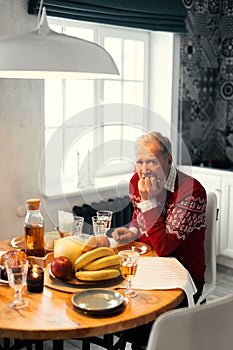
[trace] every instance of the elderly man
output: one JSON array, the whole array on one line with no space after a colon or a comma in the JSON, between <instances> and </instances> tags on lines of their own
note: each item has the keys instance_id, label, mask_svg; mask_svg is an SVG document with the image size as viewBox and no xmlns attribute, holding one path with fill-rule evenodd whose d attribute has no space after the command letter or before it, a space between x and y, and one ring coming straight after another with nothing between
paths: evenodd
<instances>
[{"instance_id":1,"label":"elderly man","mask_svg":"<svg viewBox=\"0 0 233 350\"><path fill-rule=\"evenodd\" d=\"M121 227L114 230L112 234L113 238L120 243L125 243L136 240L146 243L153 247L159 256L171 256L177 258L190 273L197 288L197 292L193 298L196 303L202 292L204 283L205 263L204 248L205 230L206 192L202 185L195 179L185 174L173 167L172 163L171 144L168 139L157 132L151 132L138 138L136 142L136 171L130 182L129 194L134 207L134 211L131 223L129 229L125 227ZM180 306L187 306L186 301ZM142 334L138 333L141 340Z\"/></svg>"}]
</instances>

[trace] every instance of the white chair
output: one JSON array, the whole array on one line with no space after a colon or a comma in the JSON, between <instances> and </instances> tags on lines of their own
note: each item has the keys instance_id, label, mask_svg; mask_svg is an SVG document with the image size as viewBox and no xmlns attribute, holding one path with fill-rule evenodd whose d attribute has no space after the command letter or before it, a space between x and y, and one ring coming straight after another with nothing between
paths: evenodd
<instances>
[{"instance_id":1,"label":"white chair","mask_svg":"<svg viewBox=\"0 0 233 350\"><path fill-rule=\"evenodd\" d=\"M207 196L206 219L206 223L205 246L205 258L206 264L205 279L205 283L202 294L197 303L199 304L215 289L216 285L216 224L218 211L217 210L217 198L214 192L207 192Z\"/></svg>"},{"instance_id":2,"label":"white chair","mask_svg":"<svg viewBox=\"0 0 233 350\"><path fill-rule=\"evenodd\" d=\"M190 308L187 307L166 312L157 318L152 327L147 347L147 350L205 350L209 349L214 350L232 350L233 346L233 332L232 328L233 322L233 295L229 295L224 297L216 299L207 303Z\"/></svg>"}]
</instances>

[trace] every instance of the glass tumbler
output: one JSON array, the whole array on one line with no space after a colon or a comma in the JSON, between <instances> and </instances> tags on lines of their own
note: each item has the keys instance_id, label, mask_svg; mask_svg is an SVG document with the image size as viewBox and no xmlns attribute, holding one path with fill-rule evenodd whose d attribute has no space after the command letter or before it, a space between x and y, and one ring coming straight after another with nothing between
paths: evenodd
<instances>
[{"instance_id":1,"label":"glass tumbler","mask_svg":"<svg viewBox=\"0 0 233 350\"><path fill-rule=\"evenodd\" d=\"M112 211L104 210L101 210L97 211L97 216L100 218L105 220L106 218L107 220L107 230L109 230L111 226L112 217L113 213Z\"/></svg>"},{"instance_id":2,"label":"glass tumbler","mask_svg":"<svg viewBox=\"0 0 233 350\"><path fill-rule=\"evenodd\" d=\"M74 236L78 236L80 237L82 233L82 230L84 222L84 217L78 216L74 216L74 220L73 227Z\"/></svg>"},{"instance_id":3,"label":"glass tumbler","mask_svg":"<svg viewBox=\"0 0 233 350\"><path fill-rule=\"evenodd\" d=\"M93 216L92 219L93 228L93 232L95 236L104 236L106 235L108 220L108 218L104 218L96 216Z\"/></svg>"}]
</instances>

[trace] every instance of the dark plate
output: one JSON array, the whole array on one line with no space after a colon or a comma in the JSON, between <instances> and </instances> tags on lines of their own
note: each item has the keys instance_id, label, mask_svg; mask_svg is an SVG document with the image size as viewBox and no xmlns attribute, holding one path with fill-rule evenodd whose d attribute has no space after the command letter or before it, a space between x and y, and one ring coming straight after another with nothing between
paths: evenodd
<instances>
[{"instance_id":1,"label":"dark plate","mask_svg":"<svg viewBox=\"0 0 233 350\"><path fill-rule=\"evenodd\" d=\"M91 289L93 290L88 290L76 293L72 298L72 302L74 306L84 311L88 311L92 312L101 313L111 310L117 309L123 303L124 299L123 295L117 291L112 290L108 289Z\"/></svg>"},{"instance_id":2,"label":"dark plate","mask_svg":"<svg viewBox=\"0 0 233 350\"><path fill-rule=\"evenodd\" d=\"M49 263L48 269L50 277L55 281L58 281L58 283L62 283L67 286L71 287L86 288L99 288L112 287L121 284L124 280L122 276L121 275L118 277L113 279L96 281L81 281L75 278L74 274L70 275L67 279L59 279L55 277L51 271L50 265Z\"/></svg>"},{"instance_id":3,"label":"dark plate","mask_svg":"<svg viewBox=\"0 0 233 350\"><path fill-rule=\"evenodd\" d=\"M124 310L128 303L128 298L123 297L123 295L118 292L112 290L102 289L95 289L91 290L88 290L77 293L73 296L71 300L77 311L87 315L98 317L108 317L116 315Z\"/></svg>"}]
</instances>

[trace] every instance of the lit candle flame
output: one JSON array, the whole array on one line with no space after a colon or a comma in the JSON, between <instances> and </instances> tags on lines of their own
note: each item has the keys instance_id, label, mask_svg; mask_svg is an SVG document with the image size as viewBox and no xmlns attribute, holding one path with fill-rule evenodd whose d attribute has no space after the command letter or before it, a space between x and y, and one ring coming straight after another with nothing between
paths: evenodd
<instances>
[{"instance_id":1,"label":"lit candle flame","mask_svg":"<svg viewBox=\"0 0 233 350\"><path fill-rule=\"evenodd\" d=\"M33 266L32 273L33 278L38 278L39 274L38 275L38 270L37 266Z\"/></svg>"},{"instance_id":2,"label":"lit candle flame","mask_svg":"<svg viewBox=\"0 0 233 350\"><path fill-rule=\"evenodd\" d=\"M32 274L34 278L38 278L38 273L34 271L33 272Z\"/></svg>"}]
</instances>

